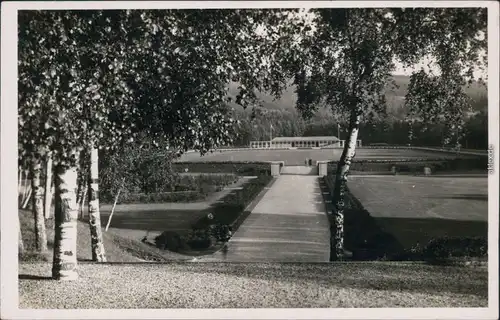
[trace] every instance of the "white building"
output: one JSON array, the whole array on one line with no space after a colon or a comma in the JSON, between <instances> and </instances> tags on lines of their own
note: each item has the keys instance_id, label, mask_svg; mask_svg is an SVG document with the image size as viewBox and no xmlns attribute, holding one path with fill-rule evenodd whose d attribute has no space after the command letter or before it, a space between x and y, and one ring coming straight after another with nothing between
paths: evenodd
<instances>
[{"instance_id":1,"label":"white building","mask_svg":"<svg viewBox=\"0 0 500 320\"><path fill-rule=\"evenodd\" d=\"M269 141L250 141L250 148L263 148L267 149L276 148L310 148L333 147L344 147L344 140L340 140L334 136L313 136L309 137L277 137ZM356 145L361 146L361 140L358 140Z\"/></svg>"}]
</instances>

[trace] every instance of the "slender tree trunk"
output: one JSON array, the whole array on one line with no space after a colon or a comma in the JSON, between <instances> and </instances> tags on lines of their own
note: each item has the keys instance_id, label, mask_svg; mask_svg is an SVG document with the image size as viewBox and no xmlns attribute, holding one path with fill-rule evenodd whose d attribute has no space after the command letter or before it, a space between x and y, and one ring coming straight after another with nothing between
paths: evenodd
<instances>
[{"instance_id":1,"label":"slender tree trunk","mask_svg":"<svg viewBox=\"0 0 500 320\"><path fill-rule=\"evenodd\" d=\"M22 191L21 198L21 207L22 209L26 208L26 207L31 196L31 185L29 179L28 180L29 174L29 170L25 170L24 172L23 170L24 176L21 186Z\"/></svg>"},{"instance_id":2,"label":"slender tree trunk","mask_svg":"<svg viewBox=\"0 0 500 320\"><path fill-rule=\"evenodd\" d=\"M20 167L18 177L18 208L21 208L23 203L23 196L24 192L23 187L23 171Z\"/></svg>"},{"instance_id":3,"label":"slender tree trunk","mask_svg":"<svg viewBox=\"0 0 500 320\"><path fill-rule=\"evenodd\" d=\"M83 192L80 196L79 203L78 201L79 213L79 219L82 221L84 221L84 209L85 201L87 197L87 188L83 188Z\"/></svg>"},{"instance_id":4,"label":"slender tree trunk","mask_svg":"<svg viewBox=\"0 0 500 320\"><path fill-rule=\"evenodd\" d=\"M22 186L23 172L20 168L19 170L18 175L18 194L20 194L22 190Z\"/></svg>"},{"instance_id":5,"label":"slender tree trunk","mask_svg":"<svg viewBox=\"0 0 500 320\"><path fill-rule=\"evenodd\" d=\"M41 167L40 162L35 162L32 166L32 177L31 181L33 198L32 205L32 211L34 216L35 226L35 238L36 250L39 252L43 252L47 250L47 238L46 234L45 221L43 213L44 208L43 205L43 190L40 185Z\"/></svg>"},{"instance_id":6,"label":"slender tree trunk","mask_svg":"<svg viewBox=\"0 0 500 320\"><path fill-rule=\"evenodd\" d=\"M24 200L23 200L21 208L24 209L26 208L28 204L30 199L31 199L32 191L31 185L30 185L25 189L27 190L24 195Z\"/></svg>"},{"instance_id":7,"label":"slender tree trunk","mask_svg":"<svg viewBox=\"0 0 500 320\"><path fill-rule=\"evenodd\" d=\"M341 157L338 163L335 179L334 192L334 217L335 223L331 235L331 251L330 260L335 261L342 260L344 253L344 220L345 196L347 177L353 159L355 155L355 150L359 129L360 117L357 112L353 109L349 124L349 133L347 137Z\"/></svg>"},{"instance_id":8,"label":"slender tree trunk","mask_svg":"<svg viewBox=\"0 0 500 320\"><path fill-rule=\"evenodd\" d=\"M89 221L92 249L92 260L99 262L106 262L105 251L104 247L100 215L98 181L99 183L98 174L98 149L92 146L90 157L90 169L88 190L89 202Z\"/></svg>"},{"instance_id":9,"label":"slender tree trunk","mask_svg":"<svg viewBox=\"0 0 500 320\"><path fill-rule=\"evenodd\" d=\"M78 167L77 172L77 188L76 199L79 209L78 218L81 219L83 218L83 210L80 209L83 208L84 196L84 191L86 187L87 176L84 171L85 171L84 165L80 164ZM82 152L80 155L81 159L83 158L85 161L85 154Z\"/></svg>"},{"instance_id":10,"label":"slender tree trunk","mask_svg":"<svg viewBox=\"0 0 500 320\"><path fill-rule=\"evenodd\" d=\"M19 213L18 216L17 222L18 234L18 253L23 253L24 251L24 245L22 235L21 225L20 220Z\"/></svg>"},{"instance_id":11,"label":"slender tree trunk","mask_svg":"<svg viewBox=\"0 0 500 320\"><path fill-rule=\"evenodd\" d=\"M55 223L54 254L52 272L53 278L57 280L75 280L78 278L77 267L77 218L78 211L76 197L77 172L76 167L66 168L58 164L55 168Z\"/></svg>"},{"instance_id":12,"label":"slender tree trunk","mask_svg":"<svg viewBox=\"0 0 500 320\"><path fill-rule=\"evenodd\" d=\"M44 217L45 219L49 219L51 214L52 198L53 195L52 190L52 155L50 152L47 157L46 166L46 175L44 195Z\"/></svg>"}]
</instances>

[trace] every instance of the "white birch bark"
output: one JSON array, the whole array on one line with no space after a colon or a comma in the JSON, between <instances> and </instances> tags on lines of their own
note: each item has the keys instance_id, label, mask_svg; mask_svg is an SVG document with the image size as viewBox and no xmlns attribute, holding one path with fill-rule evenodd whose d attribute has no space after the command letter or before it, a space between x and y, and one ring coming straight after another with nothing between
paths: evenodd
<instances>
[{"instance_id":1,"label":"white birch bark","mask_svg":"<svg viewBox=\"0 0 500 320\"><path fill-rule=\"evenodd\" d=\"M52 190L52 156L50 152L47 157L46 166L46 178L45 182L44 199L44 218L49 220L51 213L52 199L53 195Z\"/></svg>"},{"instance_id":2,"label":"white birch bark","mask_svg":"<svg viewBox=\"0 0 500 320\"><path fill-rule=\"evenodd\" d=\"M331 239L331 260L334 261L342 260L344 253L344 219L345 195L347 178L352 161L355 155L356 144L359 130L360 116L353 111L353 115L351 117L349 127L349 134L341 157L338 163L335 179L334 194L335 207L334 216L335 225L333 227Z\"/></svg>"},{"instance_id":3,"label":"white birch bark","mask_svg":"<svg viewBox=\"0 0 500 320\"><path fill-rule=\"evenodd\" d=\"M100 214L99 201L99 193L98 156L98 148L92 147L90 155L90 176L88 188L89 204L89 222L91 238L92 252L92 260L99 262L106 262L105 250L104 247Z\"/></svg>"},{"instance_id":4,"label":"white birch bark","mask_svg":"<svg viewBox=\"0 0 500 320\"><path fill-rule=\"evenodd\" d=\"M40 162L36 162L32 164L32 177L31 181L32 195L32 212L34 217L35 227L35 240L36 250L39 252L43 252L47 250L47 238L46 234L45 221L43 213L44 208L43 203L43 190L40 185L41 179L40 180L41 172L41 166Z\"/></svg>"},{"instance_id":5,"label":"white birch bark","mask_svg":"<svg viewBox=\"0 0 500 320\"><path fill-rule=\"evenodd\" d=\"M77 267L77 218L78 210L76 201L77 173L76 167L68 168L59 165L55 167L55 228L54 251L52 274L53 278L57 280L75 280L78 278Z\"/></svg>"}]
</instances>

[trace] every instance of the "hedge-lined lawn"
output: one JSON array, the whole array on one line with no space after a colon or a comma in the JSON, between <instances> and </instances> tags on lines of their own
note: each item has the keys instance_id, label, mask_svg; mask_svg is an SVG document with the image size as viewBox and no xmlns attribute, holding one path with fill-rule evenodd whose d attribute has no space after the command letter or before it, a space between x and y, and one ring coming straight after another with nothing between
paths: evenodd
<instances>
[{"instance_id":1,"label":"hedge-lined lawn","mask_svg":"<svg viewBox=\"0 0 500 320\"><path fill-rule=\"evenodd\" d=\"M198 219L191 221L191 229L179 230L174 233L167 230L154 240L156 246L176 252L181 252L188 255L204 255L209 254L218 250L231 238L232 232L236 231L240 225L250 213L249 207L259 201L259 196L264 189L274 178L266 174L251 179L241 186L242 187L229 193L214 203L204 211L204 215L200 215Z\"/></svg>"},{"instance_id":2,"label":"hedge-lined lawn","mask_svg":"<svg viewBox=\"0 0 500 320\"><path fill-rule=\"evenodd\" d=\"M445 236L487 236L488 202L487 177L426 177L404 176L354 176L349 178L348 185L350 191L375 221L378 227L395 237L403 247L407 248L419 243L424 246L430 239ZM359 224L355 218L353 224ZM345 217L348 224L349 217Z\"/></svg>"},{"instance_id":3,"label":"hedge-lined lawn","mask_svg":"<svg viewBox=\"0 0 500 320\"><path fill-rule=\"evenodd\" d=\"M238 181L239 177L231 173L203 174L191 175L179 174L172 179L171 183L158 188L153 192L146 193L144 192L131 192L125 188L119 198L119 203L144 203L186 202L202 201L205 200L213 194L221 191L226 187L233 185ZM114 196L106 192L101 192L101 203L114 203Z\"/></svg>"},{"instance_id":4,"label":"hedge-lined lawn","mask_svg":"<svg viewBox=\"0 0 500 320\"><path fill-rule=\"evenodd\" d=\"M254 150L232 151L216 152L200 157L199 153L190 153L182 156L178 161L188 161L192 162L197 161L202 162L215 161L213 162L234 161L238 162L245 161L285 161L285 165L304 165L305 158L310 158L315 161L324 160L338 160L343 149L321 149L317 150L309 149L302 150L298 149L296 150ZM356 160L367 159L389 159L412 158L452 158L456 155L439 152L425 151L406 149L366 149L360 148L356 150Z\"/></svg>"},{"instance_id":5,"label":"hedge-lined lawn","mask_svg":"<svg viewBox=\"0 0 500 320\"><path fill-rule=\"evenodd\" d=\"M117 205L111 221L110 231L124 237L137 240L145 236L148 231L150 237L157 235L166 230L175 231L183 231L191 229L191 225L199 219L206 215L206 211L214 202L232 192L230 189L216 193L204 201L199 202L181 203L160 203L138 204L127 204ZM101 214L102 224L105 226L111 211L112 205L103 205L101 208ZM231 187L235 188L240 187L250 179L248 178L241 178L238 182Z\"/></svg>"}]
</instances>

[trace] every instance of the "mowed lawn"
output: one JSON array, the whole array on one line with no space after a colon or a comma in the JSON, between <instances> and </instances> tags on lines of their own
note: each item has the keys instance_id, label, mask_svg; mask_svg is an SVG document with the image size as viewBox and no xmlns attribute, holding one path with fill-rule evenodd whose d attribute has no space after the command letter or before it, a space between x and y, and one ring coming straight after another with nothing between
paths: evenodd
<instances>
[{"instance_id":1,"label":"mowed lawn","mask_svg":"<svg viewBox=\"0 0 500 320\"><path fill-rule=\"evenodd\" d=\"M251 150L213 152L201 157L199 153L189 153L182 156L178 161L186 161L205 162L214 161L218 162L227 161L285 161L285 165L304 165L306 157L314 161L331 160L339 160L343 149L298 149L296 150ZM396 159L427 158L431 159L447 157L454 157L454 155L440 152L438 152L404 149L364 149L360 148L356 150L355 160L372 159Z\"/></svg>"},{"instance_id":2,"label":"mowed lawn","mask_svg":"<svg viewBox=\"0 0 500 320\"><path fill-rule=\"evenodd\" d=\"M414 246L417 242L424 245L432 238L446 236L487 236L488 206L488 184L487 177L453 177L395 176L350 176L348 186L351 192L361 203L375 221L376 225L393 236L405 247Z\"/></svg>"}]
</instances>

